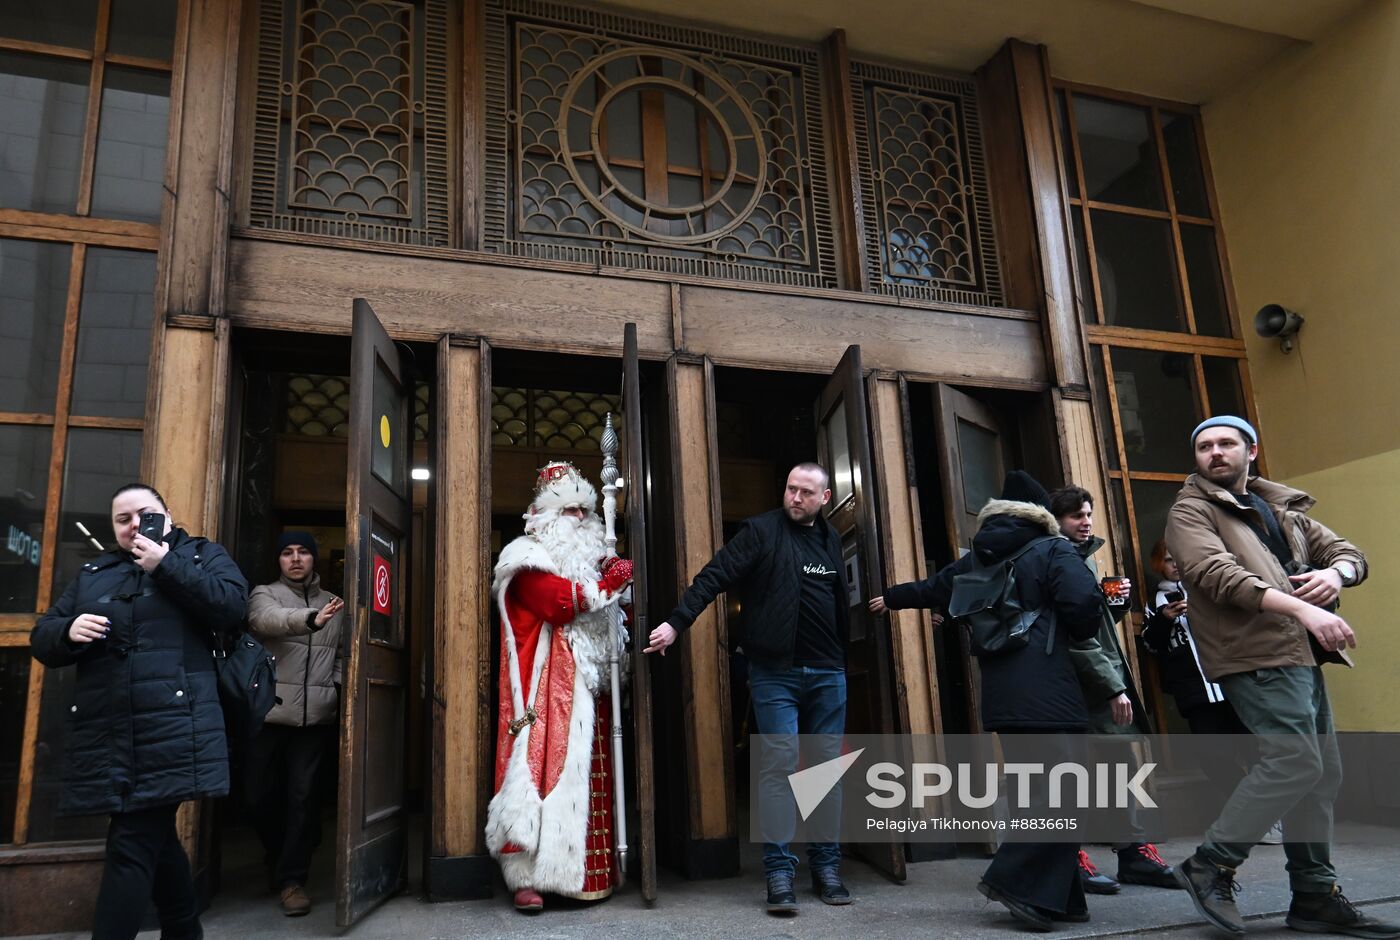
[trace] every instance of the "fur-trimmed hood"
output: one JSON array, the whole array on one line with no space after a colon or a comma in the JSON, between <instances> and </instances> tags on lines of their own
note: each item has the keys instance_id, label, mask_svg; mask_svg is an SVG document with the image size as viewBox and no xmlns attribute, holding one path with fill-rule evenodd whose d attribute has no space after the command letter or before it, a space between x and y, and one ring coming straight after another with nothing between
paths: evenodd
<instances>
[{"instance_id":1,"label":"fur-trimmed hood","mask_svg":"<svg viewBox=\"0 0 1400 940\"><path fill-rule=\"evenodd\" d=\"M979 515L979 529L973 540L973 548L982 564L992 564L1010 556L1030 541L1048 535L1061 536L1057 520L1047 509L1037 503L996 499L987 502Z\"/></svg>"},{"instance_id":2,"label":"fur-trimmed hood","mask_svg":"<svg viewBox=\"0 0 1400 940\"><path fill-rule=\"evenodd\" d=\"M1010 516L1035 522L1044 528L1047 534L1057 535L1061 532L1058 521L1048 509L1036 503L997 499L990 499L978 514L979 531L991 517L1001 515Z\"/></svg>"}]
</instances>

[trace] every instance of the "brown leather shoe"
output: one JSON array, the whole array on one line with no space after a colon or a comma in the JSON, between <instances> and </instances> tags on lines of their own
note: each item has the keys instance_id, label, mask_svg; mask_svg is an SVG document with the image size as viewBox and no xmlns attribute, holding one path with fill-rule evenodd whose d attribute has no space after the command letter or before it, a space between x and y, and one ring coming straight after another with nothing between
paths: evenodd
<instances>
[{"instance_id":1,"label":"brown leather shoe","mask_svg":"<svg viewBox=\"0 0 1400 940\"><path fill-rule=\"evenodd\" d=\"M303 916L309 913L311 909L311 902L302 885L296 884L289 884L283 888L280 895L281 905L284 915L291 917L298 916Z\"/></svg>"}]
</instances>

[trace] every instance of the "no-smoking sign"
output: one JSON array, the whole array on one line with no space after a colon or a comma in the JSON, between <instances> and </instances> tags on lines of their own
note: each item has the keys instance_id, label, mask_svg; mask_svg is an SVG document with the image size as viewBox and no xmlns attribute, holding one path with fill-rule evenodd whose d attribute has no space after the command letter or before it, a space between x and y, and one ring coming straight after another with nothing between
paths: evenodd
<instances>
[{"instance_id":1,"label":"no-smoking sign","mask_svg":"<svg viewBox=\"0 0 1400 940\"><path fill-rule=\"evenodd\" d=\"M376 553L373 557L372 571L373 575L373 610L377 613L391 616L391 570L390 563Z\"/></svg>"}]
</instances>

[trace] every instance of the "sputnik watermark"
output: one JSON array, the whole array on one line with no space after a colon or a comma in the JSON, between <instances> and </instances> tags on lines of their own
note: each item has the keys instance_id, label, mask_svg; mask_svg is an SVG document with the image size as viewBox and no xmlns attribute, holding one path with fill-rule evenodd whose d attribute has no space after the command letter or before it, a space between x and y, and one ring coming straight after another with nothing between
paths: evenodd
<instances>
[{"instance_id":1,"label":"sputnik watermark","mask_svg":"<svg viewBox=\"0 0 1400 940\"><path fill-rule=\"evenodd\" d=\"M930 800L953 795L960 805L971 809L987 809L1003 799L1001 783L1005 779L1009 789L1013 777L1016 809L1029 809L1037 792L1048 789L1048 807L1053 809L1128 808L1134 804L1144 808L1158 808L1144 786L1158 764L1150 762L1135 766L1125 762L1089 766L1075 762L1060 762L1047 770L1045 763L987 763L980 766L982 777L980 792L974 792L978 767L970 763L959 763L955 768L939 763L915 763L909 772L910 786L904 786L905 768L891 761L874 764L866 771L866 782L874 791L864 799L874 808L891 809L907 803L918 810L926 808ZM1065 801L1066 789L1072 790L1073 800ZM1066 787L1066 778L1072 780L1073 787Z\"/></svg>"},{"instance_id":2,"label":"sputnik watermark","mask_svg":"<svg viewBox=\"0 0 1400 940\"><path fill-rule=\"evenodd\" d=\"M846 772L859 758L865 749L861 748L825 762L788 775L788 782L802 820L806 821L839 782Z\"/></svg>"},{"instance_id":3,"label":"sputnik watermark","mask_svg":"<svg viewBox=\"0 0 1400 940\"><path fill-rule=\"evenodd\" d=\"M990 735L756 735L750 737L750 838L762 842L867 842L960 841L975 833L1032 841L1138 842L1177 833L1203 833L1220 817L1224 841L1256 842L1274 821L1226 810L1236 786L1264 756L1299 764L1353 754L1360 780L1377 767L1400 765L1400 735L1337 736L1314 739L1306 735L1175 735L1171 736L1095 735L1061 732ZM1350 798L1337 807L1384 828L1395 824L1393 806ZM1301 842L1330 840L1329 815L1315 820L1294 819L1289 837ZM1329 806L1335 794L1318 790Z\"/></svg>"}]
</instances>

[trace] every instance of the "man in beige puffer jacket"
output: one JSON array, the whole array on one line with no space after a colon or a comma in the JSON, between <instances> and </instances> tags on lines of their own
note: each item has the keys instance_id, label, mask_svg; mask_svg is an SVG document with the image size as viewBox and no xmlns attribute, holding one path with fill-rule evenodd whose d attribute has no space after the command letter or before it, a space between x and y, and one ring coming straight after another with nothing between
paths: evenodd
<instances>
[{"instance_id":1,"label":"man in beige puffer jacket","mask_svg":"<svg viewBox=\"0 0 1400 940\"><path fill-rule=\"evenodd\" d=\"M344 614L342 600L322 589L314 567L319 547L310 532L283 532L278 541L279 580L254 588L249 599L249 629L277 659L277 702L248 752L245 791L253 823L262 841L270 888L278 892L286 916L308 914L311 904L305 889L312 854L321 840L319 776L322 764L335 753L338 727L338 689L342 680Z\"/></svg>"}]
</instances>

